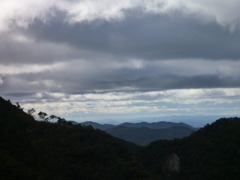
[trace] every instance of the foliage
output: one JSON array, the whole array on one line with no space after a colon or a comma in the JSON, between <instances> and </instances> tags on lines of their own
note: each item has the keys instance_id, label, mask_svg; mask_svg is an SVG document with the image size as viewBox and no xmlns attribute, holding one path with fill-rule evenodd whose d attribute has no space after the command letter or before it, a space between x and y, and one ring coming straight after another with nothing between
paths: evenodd
<instances>
[{"instance_id":1,"label":"foliage","mask_svg":"<svg viewBox=\"0 0 240 180\"><path fill-rule=\"evenodd\" d=\"M190 136L180 140L176 139L172 141L157 141L151 144L146 148L139 154L139 160L148 168L153 170L165 178L167 173L163 171L164 167L163 166L167 156L171 153L175 153L179 156L181 165L180 169L180 173L175 177L175 175L172 175L171 179L198 180L205 179L224 179L222 180L229 179L233 180L240 178L240 130L240 118L234 117L236 118L223 118L218 120L214 123L206 126L195 132Z\"/></svg>"},{"instance_id":2,"label":"foliage","mask_svg":"<svg viewBox=\"0 0 240 180\"><path fill-rule=\"evenodd\" d=\"M35 121L33 117L25 112L19 107L11 104L11 102L0 98L0 179L8 180L15 179L60 180L91 179L138 180L142 179L179 180L190 180L215 179L222 180L229 179L234 180L240 179L240 118L223 118L210 125L207 125L189 136L182 139L166 140L157 141L144 148L113 137L105 132L88 127L79 125L75 125L55 116L49 116L60 121L56 123L51 123L47 121ZM172 164L174 161L180 164L180 169Z\"/></svg>"},{"instance_id":3,"label":"foliage","mask_svg":"<svg viewBox=\"0 0 240 180\"><path fill-rule=\"evenodd\" d=\"M49 117L48 119L47 115L48 117L47 113L40 111L38 114L40 120L47 121L48 121Z\"/></svg>"},{"instance_id":4,"label":"foliage","mask_svg":"<svg viewBox=\"0 0 240 180\"><path fill-rule=\"evenodd\" d=\"M113 137L102 131L94 129L90 127L83 127L80 125L71 125L71 123L61 124L65 122L62 118L60 123L51 123L44 121L35 121L32 116L23 112L23 110L0 98L0 173L0 179L56 179L60 180L71 179L139 179L143 177L151 179L150 173L143 168L140 164L134 161L134 153L139 147L135 145ZM43 118L47 117L43 113Z\"/></svg>"},{"instance_id":5,"label":"foliage","mask_svg":"<svg viewBox=\"0 0 240 180\"><path fill-rule=\"evenodd\" d=\"M36 112L34 108L32 108L27 111L29 115L32 115Z\"/></svg>"}]
</instances>

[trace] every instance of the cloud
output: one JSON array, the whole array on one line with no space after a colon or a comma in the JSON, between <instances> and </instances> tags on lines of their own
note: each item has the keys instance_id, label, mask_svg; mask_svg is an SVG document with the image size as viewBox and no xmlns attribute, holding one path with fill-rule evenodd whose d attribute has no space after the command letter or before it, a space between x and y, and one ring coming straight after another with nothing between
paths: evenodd
<instances>
[{"instance_id":1,"label":"cloud","mask_svg":"<svg viewBox=\"0 0 240 180\"><path fill-rule=\"evenodd\" d=\"M232 32L226 30L225 26L237 27L238 22L239 12L236 10L239 5L238 1L224 2L219 2L215 0L210 1L175 1L153 0L147 1L143 0L103 1L94 1L90 0L84 1L71 0L71 1L60 0L56 2L55 0L37 2L30 0L24 0L24 3L19 3L15 0L2 0L0 4L3 10L0 14L0 34L1 42L0 44L1 62L10 63L49 63L61 61L81 59L90 60L103 60L110 59L118 61L133 59L153 60L180 59L188 59L225 60L229 59L240 60L240 54L239 50L240 42L240 31L236 30Z\"/></svg>"},{"instance_id":2,"label":"cloud","mask_svg":"<svg viewBox=\"0 0 240 180\"><path fill-rule=\"evenodd\" d=\"M211 115L220 110L224 115L236 115L239 109L239 100L240 92L239 88L228 88L226 89L191 89L171 90L163 91L141 92L127 92L89 93L82 95L73 95L67 96L62 93L38 93L27 98L21 102L25 109L35 108L38 111L45 111L50 114L71 115L78 113L78 117L77 120L85 120L86 116L90 117L98 116L98 118L119 116L123 117L126 116L130 118L131 114L138 118L150 116L165 116L173 113L176 115L181 115L185 114L194 115L200 114ZM42 100L35 104L30 99L36 99Z\"/></svg>"},{"instance_id":3,"label":"cloud","mask_svg":"<svg viewBox=\"0 0 240 180\"><path fill-rule=\"evenodd\" d=\"M222 1L213 0L209 1L203 0L162 0L124 0L120 1L114 0L104 0L100 1L90 0L70 0L72 1L64 0L44 0L37 2L33 0L24 0L21 4L16 0L1 0L0 5L2 10L0 14L0 30L5 31L10 29L15 25L27 28L35 19L39 19L45 22L51 17L55 17L55 12L58 11L65 13L65 21L71 24L85 21L104 20L109 21L123 19L126 15L126 11L135 9L139 9L144 13L152 13L161 14L175 11L179 11L186 14L195 14L208 21L213 20L222 25L226 25L233 29L239 26L239 10L240 4L238 0Z\"/></svg>"},{"instance_id":4,"label":"cloud","mask_svg":"<svg viewBox=\"0 0 240 180\"><path fill-rule=\"evenodd\" d=\"M0 68L1 72L0 74L5 75L12 75L25 74L29 74L33 73L34 74L38 73L42 72L41 73L49 71L54 71L56 69L62 69L64 67L64 63L55 63L57 64L47 65L32 64L30 65L23 64L13 65L1 65L0 63Z\"/></svg>"},{"instance_id":5,"label":"cloud","mask_svg":"<svg viewBox=\"0 0 240 180\"><path fill-rule=\"evenodd\" d=\"M0 87L2 93L30 92L60 92L71 95L72 94L82 94L90 92L112 92L154 91L172 89L201 88L219 88L238 87L240 86L239 81L240 74L239 73L240 61L227 61L187 60L146 61L133 59L126 61L104 60L99 61L77 60L63 62L44 65L35 64L25 65L0 65L1 72L1 76L5 85L4 87Z\"/></svg>"},{"instance_id":6,"label":"cloud","mask_svg":"<svg viewBox=\"0 0 240 180\"><path fill-rule=\"evenodd\" d=\"M83 23L70 26L67 25L59 19L53 19L52 23L46 25L40 22L36 22L32 24L27 32L32 36L38 40L47 41L58 44L67 44L75 48L87 51L90 55L85 55L85 58L98 59L126 59L130 57L138 59L156 60L194 58L219 60L228 59L239 59L240 55L238 48L240 45L239 39L240 35L240 31L229 32L217 24L215 23L202 23L191 17L183 17L180 13L175 13L171 16L165 15L160 16L156 15L150 15L140 16L133 14L120 22Z\"/></svg>"},{"instance_id":7,"label":"cloud","mask_svg":"<svg viewBox=\"0 0 240 180\"><path fill-rule=\"evenodd\" d=\"M4 82L2 77L0 75L0 84L1 86Z\"/></svg>"},{"instance_id":8,"label":"cloud","mask_svg":"<svg viewBox=\"0 0 240 180\"><path fill-rule=\"evenodd\" d=\"M1 41L0 44L0 62L6 64L43 64L47 64L52 63L58 61L64 61L67 59L73 59L79 57L79 54L85 55L87 53L82 50L77 50L68 46L67 44L61 43L56 44L55 42L37 40L33 37L30 37L28 33L14 32L8 33L4 33L0 34Z\"/></svg>"},{"instance_id":9,"label":"cloud","mask_svg":"<svg viewBox=\"0 0 240 180\"><path fill-rule=\"evenodd\" d=\"M240 6L240 4L237 0L223 1L213 0L209 1L205 0L199 0L195 1L189 0L186 1L182 0L182 1L189 11L191 11L195 13L200 13L206 20L211 19L224 26L229 26L230 29L233 30L236 28L239 28L240 19L240 15L238 10Z\"/></svg>"},{"instance_id":10,"label":"cloud","mask_svg":"<svg viewBox=\"0 0 240 180\"><path fill-rule=\"evenodd\" d=\"M240 4L238 0L223 1L211 0L124 0L120 1L112 0L43 0L38 2L31 0L24 0L20 3L16 0L0 0L0 27L0 91L2 95L23 103L26 108L33 104L41 110L60 113L60 114L69 112L71 116L79 112L84 117L90 117L110 114L136 115L140 116L167 114L195 113L199 114L207 112L207 108L211 109L210 113L214 114L214 107L221 112L232 113L237 111L239 105L240 51L239 10Z\"/></svg>"}]
</instances>

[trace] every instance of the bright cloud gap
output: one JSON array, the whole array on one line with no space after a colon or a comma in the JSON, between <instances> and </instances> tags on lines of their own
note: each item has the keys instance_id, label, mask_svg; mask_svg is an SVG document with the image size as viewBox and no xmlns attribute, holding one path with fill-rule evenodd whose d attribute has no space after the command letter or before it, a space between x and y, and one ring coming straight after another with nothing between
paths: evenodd
<instances>
[{"instance_id":1,"label":"bright cloud gap","mask_svg":"<svg viewBox=\"0 0 240 180\"><path fill-rule=\"evenodd\" d=\"M147 115L151 113L157 116L169 115L170 111L172 113L185 115L188 114L199 114L209 112L205 115L213 114L217 109L224 111L225 114L237 114L239 109L240 101L236 101L240 96L240 88L228 88L226 89L190 89L174 90L162 91L146 92L124 93L87 94L79 95L67 95L60 93L40 93L29 99L30 103L27 100L22 102L24 108L27 109L34 108L52 113L61 115L66 114L82 113L84 114L89 113L100 114L104 115L108 114L109 116L117 114L136 114L140 117L144 111ZM32 99L39 99L34 103L32 103ZM223 104L228 104L228 108L224 107Z\"/></svg>"}]
</instances>

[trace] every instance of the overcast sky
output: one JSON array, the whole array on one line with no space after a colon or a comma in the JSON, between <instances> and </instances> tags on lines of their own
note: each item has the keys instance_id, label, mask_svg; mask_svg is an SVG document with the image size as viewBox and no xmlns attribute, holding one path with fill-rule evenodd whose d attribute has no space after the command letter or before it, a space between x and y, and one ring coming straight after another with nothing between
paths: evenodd
<instances>
[{"instance_id":1,"label":"overcast sky","mask_svg":"<svg viewBox=\"0 0 240 180\"><path fill-rule=\"evenodd\" d=\"M94 0L21 0L0 0L0 95L14 102L19 102L25 109L34 108L38 111L44 111L49 114L55 114L67 119L80 121L91 120L99 122L110 121L114 123L133 118L153 117L175 115L215 115L224 116L239 115L240 107L240 0Z\"/></svg>"}]
</instances>

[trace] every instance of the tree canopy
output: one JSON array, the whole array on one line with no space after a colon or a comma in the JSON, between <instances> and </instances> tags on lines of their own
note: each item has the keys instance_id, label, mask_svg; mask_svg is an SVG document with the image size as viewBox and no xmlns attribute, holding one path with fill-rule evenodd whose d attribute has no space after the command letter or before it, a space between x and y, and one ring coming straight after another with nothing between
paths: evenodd
<instances>
[{"instance_id":1,"label":"tree canopy","mask_svg":"<svg viewBox=\"0 0 240 180\"><path fill-rule=\"evenodd\" d=\"M55 123L48 121L36 121L29 113L25 113L22 109L8 101L5 100L0 97L0 179L11 179L64 180L87 179L109 179L122 180L126 179L133 180L149 179L164 180L195 180L210 179L227 180L225 179L238 180L240 177L240 118L236 117L232 118L224 118L220 119L215 122L200 129L189 136L182 139L167 140L155 141L145 148L113 137L105 132L100 130L96 130L89 126L74 125L66 120L56 116L49 116L48 118L59 119ZM43 112L39 115L45 119L48 115Z\"/></svg>"}]
</instances>

